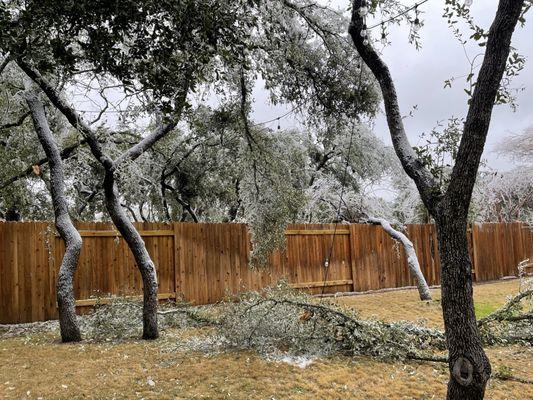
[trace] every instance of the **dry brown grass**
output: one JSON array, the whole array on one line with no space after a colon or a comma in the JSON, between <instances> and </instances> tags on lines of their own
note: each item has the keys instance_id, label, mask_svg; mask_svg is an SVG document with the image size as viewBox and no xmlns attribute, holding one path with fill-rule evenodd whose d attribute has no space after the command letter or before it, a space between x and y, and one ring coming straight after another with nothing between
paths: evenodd
<instances>
[{"instance_id":1,"label":"dry brown grass","mask_svg":"<svg viewBox=\"0 0 533 400\"><path fill-rule=\"evenodd\" d=\"M44 398L67 399L90 398L99 399L116 398L189 399L193 398L216 399L436 399L444 397L447 373L444 365L429 363L392 363L380 362L364 357L351 358L338 357L317 361L305 369L278 362L266 361L249 352L239 352L208 355L186 351L168 351L168 346L193 335L203 334L201 330L186 329L167 332L161 340L153 342L132 341L115 344L59 344L51 334L44 334L0 340L0 399ZM416 319L423 316L434 325L439 325L438 305L423 306L411 290L341 299L341 301L362 310L362 315L376 314L388 319ZM533 380L533 354L530 348L513 346L505 348L492 348L488 351L495 370L504 367L511 367L517 376ZM533 399L533 385L493 380L490 384L486 399ZM499 302L505 300L505 295L515 292L514 283L507 282L476 287L476 298ZM149 386L148 379L154 380L155 386ZM414 305L421 310L412 311L410 305ZM390 303L394 298L394 310Z\"/></svg>"},{"instance_id":2,"label":"dry brown grass","mask_svg":"<svg viewBox=\"0 0 533 400\"><path fill-rule=\"evenodd\" d=\"M429 327L443 329L440 289L431 289L433 300L425 302L420 301L416 290L402 290L337 298L338 303L358 310L362 318L374 318L389 321L405 320L418 322ZM481 318L505 304L507 297L519 292L519 280L510 280L494 283L479 284L474 286L474 293L477 318Z\"/></svg>"}]
</instances>

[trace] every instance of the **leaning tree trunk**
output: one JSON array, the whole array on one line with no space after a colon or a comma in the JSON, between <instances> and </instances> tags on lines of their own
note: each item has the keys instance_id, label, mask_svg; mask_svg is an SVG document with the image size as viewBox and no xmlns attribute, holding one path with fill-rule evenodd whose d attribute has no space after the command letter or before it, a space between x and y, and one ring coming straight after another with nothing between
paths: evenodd
<instances>
[{"instance_id":1,"label":"leaning tree trunk","mask_svg":"<svg viewBox=\"0 0 533 400\"><path fill-rule=\"evenodd\" d=\"M467 223L466 218L451 218L452 212L443 207L444 216L436 219L441 267L442 299L443 316L446 329L446 337L449 354L449 367L451 378L448 383L448 399L483 399L486 385L491 373L491 365L483 349L479 334L474 310L471 265L467 242Z\"/></svg>"},{"instance_id":2,"label":"leaning tree trunk","mask_svg":"<svg viewBox=\"0 0 533 400\"><path fill-rule=\"evenodd\" d=\"M65 191L65 183L61 155L47 121L43 105L36 95L32 93L28 93L25 98L30 109L37 136L48 158L50 169L50 189L54 210L56 227L66 246L65 254L61 263L57 285L57 297L61 338L63 342L81 341L81 336L76 317L75 308L75 300L73 288L73 278L77 268L82 245L82 238L70 219Z\"/></svg>"},{"instance_id":3,"label":"leaning tree trunk","mask_svg":"<svg viewBox=\"0 0 533 400\"><path fill-rule=\"evenodd\" d=\"M157 311L158 302L157 298L158 286L155 266L147 250L144 242L141 236L125 213L121 205L113 171L108 170L105 175L104 184L106 207L110 215L113 222L127 243L132 252L142 277L143 285L143 339L154 339L158 338Z\"/></svg>"},{"instance_id":4,"label":"leaning tree trunk","mask_svg":"<svg viewBox=\"0 0 533 400\"><path fill-rule=\"evenodd\" d=\"M382 218L369 217L368 221L373 224L379 224L391 238L400 242L404 248L407 256L407 261L409 269L416 282L419 294L421 300L431 300L432 298L428 285L425 278L422 273L416 252L412 242L410 241L408 237L401 232L394 229L388 221Z\"/></svg>"}]
</instances>

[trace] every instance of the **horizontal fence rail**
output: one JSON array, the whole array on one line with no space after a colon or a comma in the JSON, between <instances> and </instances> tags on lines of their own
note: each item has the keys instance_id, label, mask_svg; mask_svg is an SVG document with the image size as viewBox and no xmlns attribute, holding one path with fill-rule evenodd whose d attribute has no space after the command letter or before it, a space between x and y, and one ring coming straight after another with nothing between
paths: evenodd
<instances>
[{"instance_id":1,"label":"horizontal fence rail","mask_svg":"<svg viewBox=\"0 0 533 400\"><path fill-rule=\"evenodd\" d=\"M250 234L245 224L137 223L137 227L157 268L160 300L183 300L196 304L210 304L247 290L256 290L276 283L283 278L293 287L313 293L330 293L410 286L415 284L409 273L403 248L391 239L379 225L292 224L286 231L286 249L271 253L266 267L253 269L249 268ZM56 285L58 270L66 247L51 222L0 222L0 323L16 323L57 319ZM129 248L111 224L78 222L77 226L84 241L74 285L79 312L84 312L97 303L106 303L112 295L138 297L142 292L142 281ZM533 229L521 223L496 223L470 226L468 233L474 280L485 281L517 274L516 267L521 260L533 257ZM439 284L439 263L436 231L433 225L407 225L406 232L414 245L425 277L430 285ZM325 262L332 249L326 275Z\"/></svg>"}]
</instances>

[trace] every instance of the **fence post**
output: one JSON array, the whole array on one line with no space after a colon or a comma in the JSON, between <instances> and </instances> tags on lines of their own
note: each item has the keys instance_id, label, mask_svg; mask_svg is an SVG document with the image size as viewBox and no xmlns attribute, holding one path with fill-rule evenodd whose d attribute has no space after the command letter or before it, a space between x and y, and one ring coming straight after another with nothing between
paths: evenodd
<instances>
[{"instance_id":1,"label":"fence post","mask_svg":"<svg viewBox=\"0 0 533 400\"><path fill-rule=\"evenodd\" d=\"M181 281L180 276L181 272L180 263L180 250L181 252L180 243L180 239L178 223L173 221L172 225L174 234L173 237L173 242L174 264L174 288L175 300L178 301L178 297L181 292Z\"/></svg>"},{"instance_id":2,"label":"fence post","mask_svg":"<svg viewBox=\"0 0 533 400\"><path fill-rule=\"evenodd\" d=\"M355 225L350 223L349 228L349 247L348 245L351 268L351 275L353 290L354 292L357 291L357 284L356 280L357 276L356 269L356 260L355 247L353 242L355 238L356 233L355 232Z\"/></svg>"},{"instance_id":3,"label":"fence post","mask_svg":"<svg viewBox=\"0 0 533 400\"><path fill-rule=\"evenodd\" d=\"M471 272L474 276L474 281L478 282L478 274L477 263L478 259L477 254L477 248L476 239L475 241L476 236L474 232L475 228L475 223L470 223L472 224L469 224L468 230L470 237L470 241L472 250L471 263Z\"/></svg>"}]
</instances>

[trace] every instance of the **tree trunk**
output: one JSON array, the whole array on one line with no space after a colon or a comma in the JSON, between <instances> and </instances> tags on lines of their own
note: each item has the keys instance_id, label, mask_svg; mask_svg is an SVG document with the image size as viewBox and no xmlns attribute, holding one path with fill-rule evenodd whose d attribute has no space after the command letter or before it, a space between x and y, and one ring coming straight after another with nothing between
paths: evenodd
<instances>
[{"instance_id":1,"label":"tree trunk","mask_svg":"<svg viewBox=\"0 0 533 400\"><path fill-rule=\"evenodd\" d=\"M442 304L449 358L450 379L448 383L447 399L458 399L465 400L483 399L486 385L491 373L491 366L482 346L478 331L474 309L471 267L466 234L467 228L466 217L460 218L451 217L452 213L444 206L442 217L436 219L441 269Z\"/></svg>"},{"instance_id":2,"label":"tree trunk","mask_svg":"<svg viewBox=\"0 0 533 400\"><path fill-rule=\"evenodd\" d=\"M82 240L80 234L74 226L69 215L67 201L65 194L65 185L61 154L48 125L43 105L35 94L29 93L25 97L30 110L37 135L49 161L50 171L50 189L54 210L56 227L65 244L66 249L60 267L57 285L57 297L61 338L63 342L81 341L81 336L77 321L75 310L75 300L73 288L73 278L77 268L82 245Z\"/></svg>"},{"instance_id":3,"label":"tree trunk","mask_svg":"<svg viewBox=\"0 0 533 400\"><path fill-rule=\"evenodd\" d=\"M155 265L152 261L141 236L127 216L122 208L113 171L106 171L104 182L104 187L106 206L112 220L131 250L141 275L143 283L143 339L156 339L159 335L157 321L157 311L158 301L157 297L158 287Z\"/></svg>"},{"instance_id":4,"label":"tree trunk","mask_svg":"<svg viewBox=\"0 0 533 400\"><path fill-rule=\"evenodd\" d=\"M107 209L115 225L126 241L133 254L141 274L143 282L144 303L143 312L143 339L155 339L159 336L157 322L157 291L158 287L155 267L140 235L127 217L121 206L120 199L116 185L114 173L120 164L126 161L134 161L154 145L158 141L174 129L181 118L181 114L185 105L188 92L191 82L191 75L188 71L182 85L177 89L176 98L177 108L169 122L161 125L151 133L143 138L114 160L105 153L98 139L98 135L68 103L61 98L60 92L35 68L23 59L19 58L16 63L41 89L47 96L50 101L84 137L93 155L105 170L104 189Z\"/></svg>"},{"instance_id":5,"label":"tree trunk","mask_svg":"<svg viewBox=\"0 0 533 400\"><path fill-rule=\"evenodd\" d=\"M456 400L473 399L482 399L491 370L489 361L482 348L476 325L473 303L471 268L466 234L467 216L473 190L490 123L492 112L510 52L512 35L524 8L524 0L499 0L497 11L488 33L483 61L479 70L464 126L463 133L449 184L445 192L410 146L404 127L394 84L389 69L375 50L360 34L367 27L360 11L364 0L353 0L352 14L349 32L358 53L377 79L382 92L389 129L395 151L405 171L415 182L424 204L435 219L437 227L441 262L442 303L449 354L450 377L447 398Z\"/></svg>"},{"instance_id":6,"label":"tree trunk","mask_svg":"<svg viewBox=\"0 0 533 400\"><path fill-rule=\"evenodd\" d=\"M413 244L406 235L394 229L387 220L380 218L368 217L368 222L381 225L384 230L395 240L399 241L403 246L407 256L407 261L410 272L416 281L419 294L421 300L431 300L432 298L428 285L422 272L420 266Z\"/></svg>"}]
</instances>

